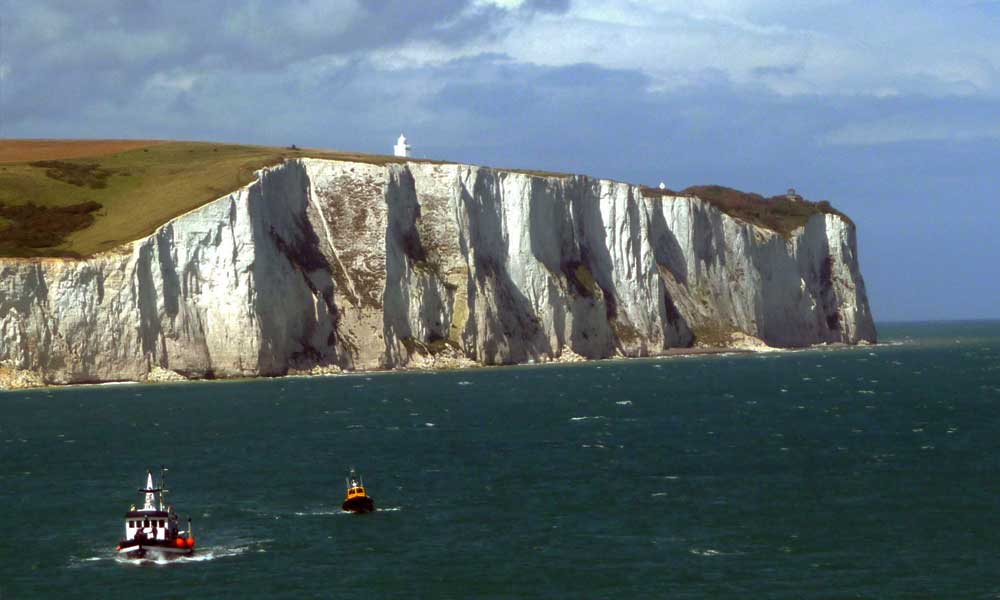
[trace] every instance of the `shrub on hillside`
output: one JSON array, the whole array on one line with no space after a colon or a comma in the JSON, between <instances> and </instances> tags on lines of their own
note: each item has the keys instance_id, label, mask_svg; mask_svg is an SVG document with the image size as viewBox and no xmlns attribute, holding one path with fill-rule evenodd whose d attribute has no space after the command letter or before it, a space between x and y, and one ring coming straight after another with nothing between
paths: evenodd
<instances>
[{"instance_id":1,"label":"shrub on hillside","mask_svg":"<svg viewBox=\"0 0 1000 600\"><path fill-rule=\"evenodd\" d=\"M832 207L828 201L812 202L806 200L792 201L785 194L767 198L759 194L746 192L718 185L690 186L681 192L651 188L643 188L644 197L679 196L695 196L711 204L726 214L782 234L787 236L798 227L804 226L811 216L822 213L838 215L846 221L851 222L847 217Z\"/></svg>"},{"instance_id":2,"label":"shrub on hillside","mask_svg":"<svg viewBox=\"0 0 1000 600\"><path fill-rule=\"evenodd\" d=\"M9 223L0 228L0 255L22 252L26 249L54 248L62 244L66 236L73 232L90 226L95 220L93 213L102 208L102 204L92 201L63 206L39 206L31 203L12 205L0 203L0 217Z\"/></svg>"},{"instance_id":3,"label":"shrub on hillside","mask_svg":"<svg viewBox=\"0 0 1000 600\"><path fill-rule=\"evenodd\" d=\"M106 180L113 172L92 163L79 163L55 160L33 162L29 165L39 168L44 168L47 176L54 179L80 187L89 187L93 189L105 188L107 184Z\"/></svg>"}]
</instances>

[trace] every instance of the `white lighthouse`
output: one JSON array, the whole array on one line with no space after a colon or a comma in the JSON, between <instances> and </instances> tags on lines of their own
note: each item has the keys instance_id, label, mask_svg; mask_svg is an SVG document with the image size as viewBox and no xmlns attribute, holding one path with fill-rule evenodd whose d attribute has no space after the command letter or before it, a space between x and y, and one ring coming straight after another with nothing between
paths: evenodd
<instances>
[{"instance_id":1,"label":"white lighthouse","mask_svg":"<svg viewBox=\"0 0 1000 600\"><path fill-rule=\"evenodd\" d=\"M411 148L407 142L405 136L401 133L393 149L394 151L394 155L400 157L409 157Z\"/></svg>"}]
</instances>

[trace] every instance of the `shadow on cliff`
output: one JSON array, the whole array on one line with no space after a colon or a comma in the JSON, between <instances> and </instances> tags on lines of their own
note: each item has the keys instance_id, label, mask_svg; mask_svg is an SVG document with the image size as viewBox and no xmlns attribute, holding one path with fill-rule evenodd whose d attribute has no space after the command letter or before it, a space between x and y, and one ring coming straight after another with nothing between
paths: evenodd
<instances>
[{"instance_id":1,"label":"shadow on cliff","mask_svg":"<svg viewBox=\"0 0 1000 600\"><path fill-rule=\"evenodd\" d=\"M154 366L170 369L187 377L211 378L213 373L210 354L206 343L199 313L188 306L189 290L181 281L174 252L176 245L174 224L167 224L140 245L135 267L136 305L139 311L141 350L145 359L147 371ZM176 350L179 343L186 347L186 351L172 356L170 345Z\"/></svg>"},{"instance_id":2,"label":"shadow on cliff","mask_svg":"<svg viewBox=\"0 0 1000 600\"><path fill-rule=\"evenodd\" d=\"M751 254L754 266L766 279L760 289L761 300L757 317L760 328L760 337L769 344L786 347L800 347L822 342L840 342L843 338L838 300L834 286L833 275L834 260L831 256L823 214L808 219L803 230L796 233L796 241L790 242L778 235L772 236L768 243L759 247ZM795 254L790 251L791 243L797 243Z\"/></svg>"},{"instance_id":3,"label":"shadow on cliff","mask_svg":"<svg viewBox=\"0 0 1000 600\"><path fill-rule=\"evenodd\" d=\"M149 364L158 363L165 358L160 343L161 333L157 292L152 272L152 264L154 256L154 251L152 245L144 242L140 248L135 266L135 274L134 303L139 310L140 345L143 355Z\"/></svg>"},{"instance_id":4,"label":"shadow on cliff","mask_svg":"<svg viewBox=\"0 0 1000 600\"><path fill-rule=\"evenodd\" d=\"M683 250L675 234L666 223L662 205L656 205L650 211L650 235L655 261L660 271L659 286L662 320L662 329L664 340L671 340L683 347L690 347L694 342L694 336L690 324L678 308L666 280L667 276L673 279L673 284L684 288L688 288L688 269ZM661 203L667 201L658 198L648 201Z\"/></svg>"},{"instance_id":5,"label":"shadow on cliff","mask_svg":"<svg viewBox=\"0 0 1000 600\"><path fill-rule=\"evenodd\" d=\"M254 306L260 330L260 342L258 366L261 375L278 375L287 373L289 368L309 368L315 366L336 365L347 368L353 367L350 353L343 348L338 334L339 312L334 299L335 285L331 267L322 251L320 238L308 217L309 199L309 180L304 167L296 161L287 161L280 168L263 173L259 184L250 187L248 200L257 255L252 267L255 286ZM273 250L269 257L265 249Z\"/></svg>"},{"instance_id":6,"label":"shadow on cliff","mask_svg":"<svg viewBox=\"0 0 1000 600\"><path fill-rule=\"evenodd\" d=\"M453 308L453 298L449 296L439 265L434 263L422 240L417 225L422 216L412 172L405 167L390 167L385 195L387 214L385 243L386 253L386 283L383 295L383 331L386 347L386 366L390 367L403 363L397 344L401 343L409 353L414 348L426 348L435 343L447 339ZM415 322L411 322L411 314L416 304Z\"/></svg>"},{"instance_id":7,"label":"shadow on cliff","mask_svg":"<svg viewBox=\"0 0 1000 600\"><path fill-rule=\"evenodd\" d=\"M543 178L530 178L531 190L529 208L529 235L532 254L545 268L549 275L548 296L552 312L552 319L557 351L567 345L566 317L572 317L574 310L563 301L567 292L583 297L586 292L583 286L573 284L574 280L569 275L575 273L574 259L579 264L579 252L566 198L566 192L562 179L557 182ZM556 283L561 277L569 282L565 288ZM577 329L571 325L570 333Z\"/></svg>"},{"instance_id":8,"label":"shadow on cliff","mask_svg":"<svg viewBox=\"0 0 1000 600\"><path fill-rule=\"evenodd\" d=\"M499 176L492 169L477 169L471 194L466 186L462 185L461 202L468 219L467 257L470 253L473 258L474 281L469 282L469 313L475 316L479 345L483 355L477 358L486 364L515 363L553 355L553 351L530 302L514 283L507 269L508 244L503 225L503 199Z\"/></svg>"},{"instance_id":9,"label":"shadow on cliff","mask_svg":"<svg viewBox=\"0 0 1000 600\"><path fill-rule=\"evenodd\" d=\"M612 262L606 247L603 219L600 213L600 195L599 182L585 177L576 177L563 183L566 187L564 195L566 201L559 209L561 219L564 223L564 233L571 242L561 244L557 262L547 258L543 261L552 273L560 273L566 282L570 303L570 330L569 346L576 353L587 358L605 358L613 355L616 341L609 322L617 316L617 297L611 276Z\"/></svg>"}]
</instances>

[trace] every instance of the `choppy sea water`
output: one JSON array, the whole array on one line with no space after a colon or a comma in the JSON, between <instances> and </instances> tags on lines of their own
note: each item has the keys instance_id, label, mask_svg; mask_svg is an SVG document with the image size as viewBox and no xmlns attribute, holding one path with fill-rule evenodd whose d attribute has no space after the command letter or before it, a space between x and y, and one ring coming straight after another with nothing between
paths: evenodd
<instances>
[{"instance_id":1,"label":"choppy sea water","mask_svg":"<svg viewBox=\"0 0 1000 600\"><path fill-rule=\"evenodd\" d=\"M883 325L879 332L887 345L748 355L684 357L432 373L394 373L323 378L66 388L0 394L0 598L264 597L289 598L606 598L624 595L657 598L1000 598L1000 521L997 495L1000 455L1000 322ZM127 507L137 501L146 469L169 465L170 499L183 517L193 516L199 552L193 557L161 564L117 559L113 552ZM342 513L343 475L352 464L361 471L380 511L364 517Z\"/></svg>"}]
</instances>

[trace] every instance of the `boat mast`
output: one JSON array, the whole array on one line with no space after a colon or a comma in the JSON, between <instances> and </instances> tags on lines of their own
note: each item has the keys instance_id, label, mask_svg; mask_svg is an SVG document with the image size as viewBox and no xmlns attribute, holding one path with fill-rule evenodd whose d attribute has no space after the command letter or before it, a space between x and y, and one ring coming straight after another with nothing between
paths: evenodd
<instances>
[{"instance_id":1,"label":"boat mast","mask_svg":"<svg viewBox=\"0 0 1000 600\"><path fill-rule=\"evenodd\" d=\"M158 491L153 485L151 470L147 469L147 480L145 488L140 491L145 493L145 496L143 510L149 511L153 511L157 510L156 505L156 492Z\"/></svg>"}]
</instances>

